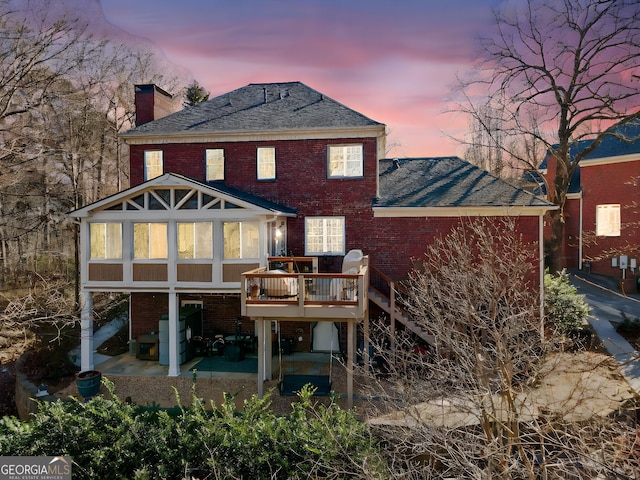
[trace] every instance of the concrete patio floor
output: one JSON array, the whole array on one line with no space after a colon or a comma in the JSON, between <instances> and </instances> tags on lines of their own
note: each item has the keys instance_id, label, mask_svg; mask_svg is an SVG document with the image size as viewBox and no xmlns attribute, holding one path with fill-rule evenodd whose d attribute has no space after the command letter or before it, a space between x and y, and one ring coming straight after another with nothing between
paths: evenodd
<instances>
[{"instance_id":1,"label":"concrete patio floor","mask_svg":"<svg viewBox=\"0 0 640 480\"><path fill-rule=\"evenodd\" d=\"M107 376L134 376L157 377L168 377L168 366L160 365L158 361L137 359L133 354L126 353L113 357L100 356L101 362L96 364L94 368ZM329 374L333 368L329 365L331 356L327 353L305 352L294 352L288 355L283 355L281 362L278 356L272 357L272 377L277 378L282 369L282 374L287 373L312 374ZM197 365L204 357L196 357L180 366L180 377L193 377L193 369L196 368L198 378L214 378L257 379L257 373L217 371L205 371L197 370ZM334 367L339 367L338 360L334 358Z\"/></svg>"}]
</instances>

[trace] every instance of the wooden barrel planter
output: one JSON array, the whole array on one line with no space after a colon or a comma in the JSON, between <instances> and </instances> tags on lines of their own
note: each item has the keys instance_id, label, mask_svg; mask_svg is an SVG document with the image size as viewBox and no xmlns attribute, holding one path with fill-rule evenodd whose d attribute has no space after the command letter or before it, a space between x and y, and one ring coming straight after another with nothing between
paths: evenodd
<instances>
[{"instance_id":1,"label":"wooden barrel planter","mask_svg":"<svg viewBox=\"0 0 640 480\"><path fill-rule=\"evenodd\" d=\"M96 395L99 391L101 383L101 371L91 370L78 373L76 377L76 383L79 394L87 400Z\"/></svg>"}]
</instances>

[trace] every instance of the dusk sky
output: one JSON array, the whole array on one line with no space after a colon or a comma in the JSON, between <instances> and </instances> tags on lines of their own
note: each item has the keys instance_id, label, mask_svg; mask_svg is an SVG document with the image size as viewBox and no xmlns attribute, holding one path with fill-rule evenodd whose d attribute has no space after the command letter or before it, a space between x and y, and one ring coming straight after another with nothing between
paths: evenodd
<instances>
[{"instance_id":1,"label":"dusk sky","mask_svg":"<svg viewBox=\"0 0 640 480\"><path fill-rule=\"evenodd\" d=\"M467 130L467 120L444 112L457 75L468 69L472 60L477 36L492 27L492 9L500 5L500 0L235 0L190 0L183 2L156 0L99 0L109 22L137 36L146 38L162 50L170 61L185 68L213 97L251 83L290 81L300 81L375 120L386 124L390 132L389 143L400 144L388 153L395 157L432 156L462 154L461 148L444 134L459 135Z\"/></svg>"}]
</instances>

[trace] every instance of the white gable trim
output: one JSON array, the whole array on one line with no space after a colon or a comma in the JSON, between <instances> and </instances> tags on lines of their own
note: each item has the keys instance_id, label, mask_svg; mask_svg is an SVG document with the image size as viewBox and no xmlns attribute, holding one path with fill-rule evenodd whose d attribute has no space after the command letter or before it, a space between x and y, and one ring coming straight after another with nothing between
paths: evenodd
<instances>
[{"instance_id":1,"label":"white gable trim","mask_svg":"<svg viewBox=\"0 0 640 480\"><path fill-rule=\"evenodd\" d=\"M169 173L163 175L71 212L67 215L74 218L87 218L99 213L104 215L133 217L147 215L152 217L159 216L170 217L177 214L181 216L190 217L200 214L212 205L219 203L221 208L212 209L208 212L216 212L216 216L222 217L226 216L269 215L294 216L295 215L263 207L233 196L214 187L202 184L181 176ZM170 204L164 202L153 192L158 189L184 190L192 190L194 195L199 192L215 199L198 209L180 209L181 202L171 200ZM134 203L129 201L147 193L166 207L163 209L151 210L141 205L138 209ZM108 210L124 202L133 206L129 209ZM230 203L240 208L224 208L225 203Z\"/></svg>"}]
</instances>

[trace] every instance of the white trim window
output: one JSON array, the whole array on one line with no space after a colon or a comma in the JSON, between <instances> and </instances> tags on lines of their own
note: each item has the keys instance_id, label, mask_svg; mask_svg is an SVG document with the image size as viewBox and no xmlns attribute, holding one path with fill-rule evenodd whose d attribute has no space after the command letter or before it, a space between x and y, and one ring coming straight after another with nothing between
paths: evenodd
<instances>
[{"instance_id":1,"label":"white trim window","mask_svg":"<svg viewBox=\"0 0 640 480\"><path fill-rule=\"evenodd\" d=\"M224 259L240 259L259 258L260 254L259 241L259 222L223 222L224 244Z\"/></svg>"},{"instance_id":2,"label":"white trim window","mask_svg":"<svg viewBox=\"0 0 640 480\"><path fill-rule=\"evenodd\" d=\"M167 223L133 223L134 259L168 259L168 248L167 227Z\"/></svg>"},{"instance_id":3,"label":"white trim window","mask_svg":"<svg viewBox=\"0 0 640 480\"><path fill-rule=\"evenodd\" d=\"M177 222L177 237L178 259L213 259L213 247L212 222L203 222L187 223Z\"/></svg>"},{"instance_id":4,"label":"white trim window","mask_svg":"<svg viewBox=\"0 0 640 480\"><path fill-rule=\"evenodd\" d=\"M328 178L355 177L363 177L363 144L356 145L330 145L328 148Z\"/></svg>"},{"instance_id":5,"label":"white trim window","mask_svg":"<svg viewBox=\"0 0 640 480\"><path fill-rule=\"evenodd\" d=\"M345 217L307 217L305 220L305 255L311 256L332 255L345 255L345 240L346 236L345 227Z\"/></svg>"},{"instance_id":6,"label":"white trim window","mask_svg":"<svg viewBox=\"0 0 640 480\"><path fill-rule=\"evenodd\" d=\"M205 159L206 181L213 181L224 180L224 149L205 149Z\"/></svg>"},{"instance_id":7,"label":"white trim window","mask_svg":"<svg viewBox=\"0 0 640 480\"><path fill-rule=\"evenodd\" d=\"M122 259L122 223L89 223L90 239L90 257L92 260L97 259Z\"/></svg>"},{"instance_id":8,"label":"white trim window","mask_svg":"<svg viewBox=\"0 0 640 480\"><path fill-rule=\"evenodd\" d=\"M148 151L144 151L144 180L150 180L157 177L161 176L163 173L163 154L162 150L150 150Z\"/></svg>"},{"instance_id":9,"label":"white trim window","mask_svg":"<svg viewBox=\"0 0 640 480\"><path fill-rule=\"evenodd\" d=\"M620 212L620 204L605 204L596 206L596 235L598 236L613 237L620 236L621 223Z\"/></svg>"},{"instance_id":10,"label":"white trim window","mask_svg":"<svg viewBox=\"0 0 640 480\"><path fill-rule=\"evenodd\" d=\"M275 147L259 147L257 150L257 180L272 180L276 178Z\"/></svg>"}]
</instances>

